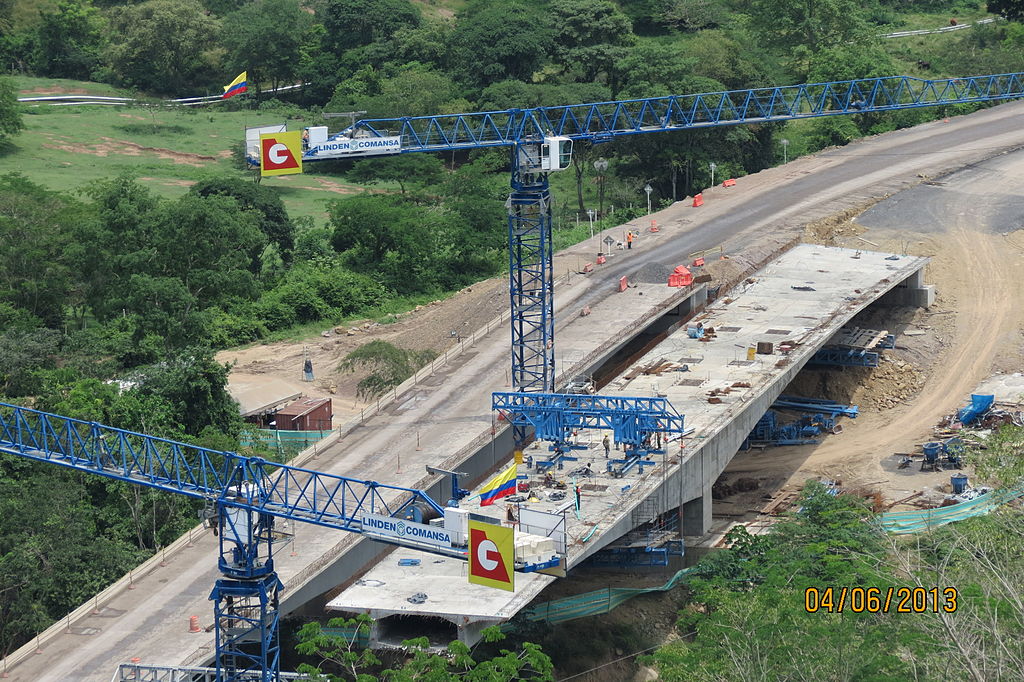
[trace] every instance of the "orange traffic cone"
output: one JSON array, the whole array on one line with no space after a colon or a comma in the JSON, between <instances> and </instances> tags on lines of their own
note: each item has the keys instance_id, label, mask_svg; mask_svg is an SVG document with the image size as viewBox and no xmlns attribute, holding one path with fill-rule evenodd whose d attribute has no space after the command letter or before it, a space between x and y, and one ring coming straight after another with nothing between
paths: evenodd
<instances>
[{"instance_id":1,"label":"orange traffic cone","mask_svg":"<svg viewBox=\"0 0 1024 682\"><path fill-rule=\"evenodd\" d=\"M189 623L189 632L195 633L202 632L202 629L199 624L199 617L194 615L190 616Z\"/></svg>"}]
</instances>

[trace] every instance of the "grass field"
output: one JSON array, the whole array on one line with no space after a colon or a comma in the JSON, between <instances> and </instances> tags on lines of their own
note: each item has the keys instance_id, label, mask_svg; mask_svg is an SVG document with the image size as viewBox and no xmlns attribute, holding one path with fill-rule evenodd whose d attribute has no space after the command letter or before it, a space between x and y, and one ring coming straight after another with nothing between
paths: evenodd
<instances>
[{"instance_id":1,"label":"grass field","mask_svg":"<svg viewBox=\"0 0 1024 682\"><path fill-rule=\"evenodd\" d=\"M231 153L243 141L245 126L284 122L282 115L271 112L225 111L216 104L201 108L137 106L74 106L26 105L25 128L0 154L0 167L21 173L34 181L55 190L76 191L97 180L129 171L162 197L182 196L192 184L206 177L232 175L249 178L252 174L239 168ZM278 190L291 216L313 216L319 224L326 216L326 202L366 189L337 177L308 172L298 176L286 176L264 179L264 184ZM15 78L21 96L56 94L131 95L106 85L58 79ZM292 130L302 126L304 122L295 119L287 123Z\"/></svg>"}]
</instances>

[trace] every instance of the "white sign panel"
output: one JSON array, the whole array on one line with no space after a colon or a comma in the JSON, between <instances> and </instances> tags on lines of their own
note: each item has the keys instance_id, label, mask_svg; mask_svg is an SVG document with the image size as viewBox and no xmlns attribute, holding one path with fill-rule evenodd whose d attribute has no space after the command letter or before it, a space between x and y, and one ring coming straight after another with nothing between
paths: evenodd
<instances>
[{"instance_id":1,"label":"white sign panel","mask_svg":"<svg viewBox=\"0 0 1024 682\"><path fill-rule=\"evenodd\" d=\"M286 124L276 124L263 126L249 127L245 129L246 145L246 156L252 164L258 165L260 156L260 135L265 134L275 133L274 134L286 132L287 128Z\"/></svg>"},{"instance_id":2,"label":"white sign panel","mask_svg":"<svg viewBox=\"0 0 1024 682\"><path fill-rule=\"evenodd\" d=\"M351 156L366 155L392 154L401 152L401 137L366 137L330 139L320 144L310 147L304 154L304 160L318 159L342 158Z\"/></svg>"},{"instance_id":3,"label":"white sign panel","mask_svg":"<svg viewBox=\"0 0 1024 682\"><path fill-rule=\"evenodd\" d=\"M364 534L405 541L409 541L441 547L450 548L452 544L450 533L445 529L386 516L365 513L360 517Z\"/></svg>"},{"instance_id":4,"label":"white sign panel","mask_svg":"<svg viewBox=\"0 0 1024 682\"><path fill-rule=\"evenodd\" d=\"M557 552L564 555L566 551L566 522L564 514L555 514L519 507L519 530L522 532L551 538L554 542L555 548Z\"/></svg>"}]
</instances>

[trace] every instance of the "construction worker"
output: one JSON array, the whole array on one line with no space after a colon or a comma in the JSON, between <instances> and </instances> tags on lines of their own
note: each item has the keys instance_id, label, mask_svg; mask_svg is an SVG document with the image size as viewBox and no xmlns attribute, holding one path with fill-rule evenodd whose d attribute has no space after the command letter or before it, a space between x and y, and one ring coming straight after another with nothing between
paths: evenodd
<instances>
[{"instance_id":1,"label":"construction worker","mask_svg":"<svg viewBox=\"0 0 1024 682\"><path fill-rule=\"evenodd\" d=\"M602 443L604 449L604 453L605 458L609 458L610 450L610 441L609 437L606 433L603 438Z\"/></svg>"},{"instance_id":2,"label":"construction worker","mask_svg":"<svg viewBox=\"0 0 1024 682\"><path fill-rule=\"evenodd\" d=\"M627 249L631 249L634 238L634 234L631 230L627 232L626 239L627 245Z\"/></svg>"}]
</instances>

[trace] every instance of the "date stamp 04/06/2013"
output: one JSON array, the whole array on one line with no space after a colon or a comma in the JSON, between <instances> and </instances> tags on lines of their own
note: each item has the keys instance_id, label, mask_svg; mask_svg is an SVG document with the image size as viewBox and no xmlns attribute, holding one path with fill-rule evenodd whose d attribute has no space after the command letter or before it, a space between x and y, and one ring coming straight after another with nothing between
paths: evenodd
<instances>
[{"instance_id":1,"label":"date stamp 04/06/2013","mask_svg":"<svg viewBox=\"0 0 1024 682\"><path fill-rule=\"evenodd\" d=\"M841 613L845 611L856 613L955 613L958 607L958 590L953 587L890 587L846 587L806 588L804 596L804 607L807 612Z\"/></svg>"}]
</instances>

